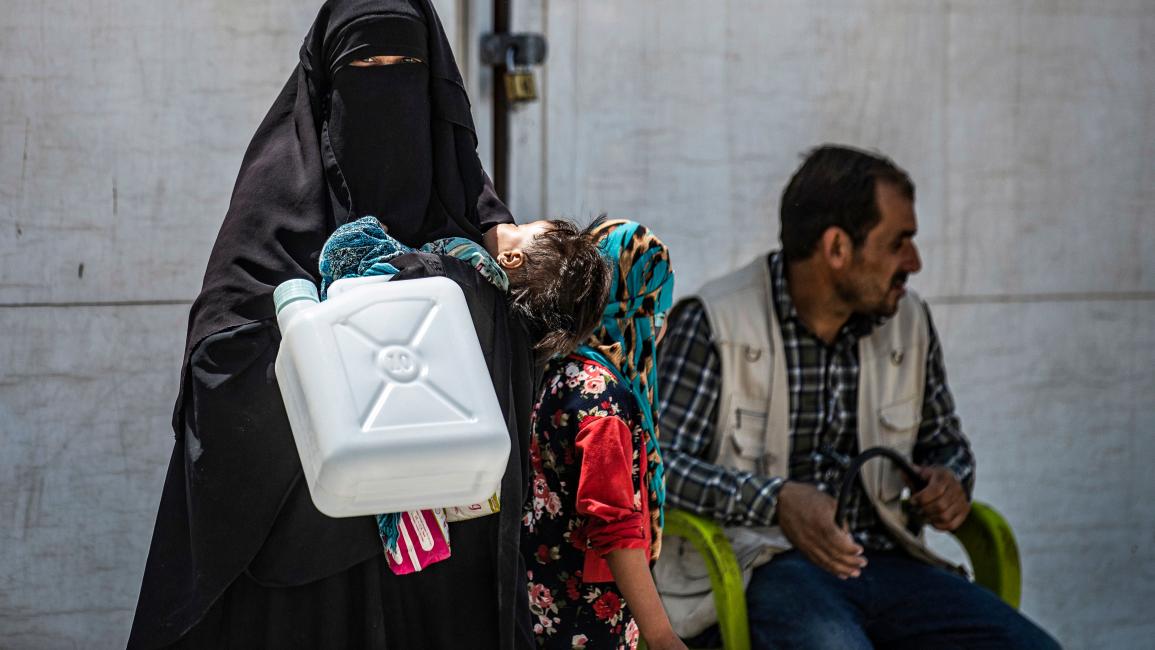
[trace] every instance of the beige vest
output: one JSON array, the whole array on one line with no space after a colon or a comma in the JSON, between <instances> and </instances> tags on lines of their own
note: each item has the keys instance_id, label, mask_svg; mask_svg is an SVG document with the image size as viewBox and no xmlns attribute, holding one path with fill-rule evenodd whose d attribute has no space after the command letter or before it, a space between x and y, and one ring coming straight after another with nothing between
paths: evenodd
<instances>
[{"instance_id":1,"label":"beige vest","mask_svg":"<svg viewBox=\"0 0 1155 650\"><path fill-rule=\"evenodd\" d=\"M790 447L789 426L789 387L781 329L773 307L769 266L764 255L744 267L705 286L698 297L704 307L721 364L721 383L714 440L709 459L717 465L767 476L788 476ZM899 302L899 312L859 341L858 442L860 451L875 446L889 446L910 458L921 420L929 330L923 303L912 293ZM676 631L683 636L695 635L716 621L706 568L697 553L683 540L671 537L664 543L663 552L653 572ZM867 463L859 476L883 523L901 547L918 559L957 570L956 566L928 550L921 536L909 534L900 501L905 485L900 472L882 458ZM725 531L748 581L753 568L769 561L773 554L791 547L778 527L727 527Z\"/></svg>"}]
</instances>

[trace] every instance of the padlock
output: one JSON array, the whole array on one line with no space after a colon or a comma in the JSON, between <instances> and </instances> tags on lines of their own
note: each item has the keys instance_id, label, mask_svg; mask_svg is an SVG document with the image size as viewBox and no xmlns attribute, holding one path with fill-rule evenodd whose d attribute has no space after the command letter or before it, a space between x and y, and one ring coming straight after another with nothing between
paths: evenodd
<instances>
[{"instance_id":1,"label":"padlock","mask_svg":"<svg viewBox=\"0 0 1155 650\"><path fill-rule=\"evenodd\" d=\"M516 67L514 60L514 48L508 48L506 56L506 70L504 78L506 97L511 104L536 101L538 97L535 77L531 69L527 67Z\"/></svg>"}]
</instances>

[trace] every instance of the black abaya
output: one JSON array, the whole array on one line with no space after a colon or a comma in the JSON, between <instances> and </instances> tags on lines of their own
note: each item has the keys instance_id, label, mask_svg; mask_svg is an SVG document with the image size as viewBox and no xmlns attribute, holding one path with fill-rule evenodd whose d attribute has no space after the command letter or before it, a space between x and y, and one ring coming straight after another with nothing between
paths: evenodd
<instances>
[{"instance_id":1,"label":"black abaya","mask_svg":"<svg viewBox=\"0 0 1155 650\"><path fill-rule=\"evenodd\" d=\"M272 289L287 278L318 277L317 255L332 229L357 214L358 197L345 183L343 171L352 159L329 134L331 75L349 55L390 54L389 44L373 40L397 31L379 21L404 20L424 28L424 64L428 73L429 147L428 200L424 213L375 215L401 240L414 245L452 234L478 240L484 229L513 219L492 192L477 160L470 110L444 33L428 0L332 0L324 5L301 51L301 61L250 144L198 298L191 309L182 381L173 421L176 437L129 643L130 647L465 647L519 648L532 646L518 539L528 419L537 372L526 328L506 310L505 297L459 260L416 254L396 260L402 278L443 275L457 282L465 293L511 436L511 458L502 484L504 510L498 515L452 525L453 558L410 577L388 571L373 517L334 519L317 512L308 495L273 370L280 339L273 312Z\"/></svg>"}]
</instances>

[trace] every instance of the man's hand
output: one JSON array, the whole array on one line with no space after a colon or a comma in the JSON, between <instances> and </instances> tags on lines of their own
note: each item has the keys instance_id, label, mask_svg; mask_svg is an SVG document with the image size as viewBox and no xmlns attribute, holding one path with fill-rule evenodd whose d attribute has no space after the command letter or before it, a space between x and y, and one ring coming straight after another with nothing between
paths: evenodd
<instances>
[{"instance_id":1,"label":"man's hand","mask_svg":"<svg viewBox=\"0 0 1155 650\"><path fill-rule=\"evenodd\" d=\"M941 466L919 466L919 474L929 483L926 487L911 496L910 502L919 509L926 519L934 528L944 531L952 531L958 528L965 520L970 510L970 503L963 487L951 470Z\"/></svg>"},{"instance_id":2,"label":"man's hand","mask_svg":"<svg viewBox=\"0 0 1155 650\"><path fill-rule=\"evenodd\" d=\"M812 485L788 481L781 488L778 495L777 516L779 525L790 542L812 562L820 567L841 578L858 577L867 563L862 547L856 543L847 531L836 526L834 520L836 505L835 499L821 492Z\"/></svg>"}]
</instances>

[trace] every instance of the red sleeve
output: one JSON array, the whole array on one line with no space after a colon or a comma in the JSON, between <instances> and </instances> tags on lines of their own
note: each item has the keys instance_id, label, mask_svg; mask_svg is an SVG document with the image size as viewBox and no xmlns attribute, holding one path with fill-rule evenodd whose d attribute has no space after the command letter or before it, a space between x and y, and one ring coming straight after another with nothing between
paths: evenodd
<instances>
[{"instance_id":1,"label":"red sleeve","mask_svg":"<svg viewBox=\"0 0 1155 650\"><path fill-rule=\"evenodd\" d=\"M645 528L648 524L644 504L635 504L632 474L633 451L632 444L632 432L620 417L588 417L581 420L575 442L580 454L581 469L576 501L576 511L587 518L587 537L593 549L600 555L622 548L648 548Z\"/></svg>"}]
</instances>

